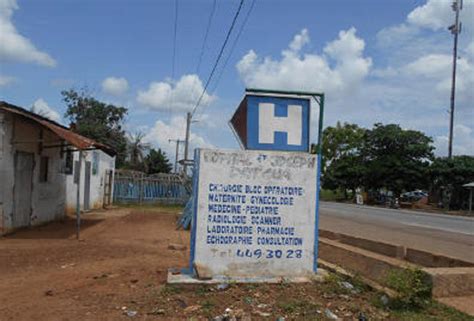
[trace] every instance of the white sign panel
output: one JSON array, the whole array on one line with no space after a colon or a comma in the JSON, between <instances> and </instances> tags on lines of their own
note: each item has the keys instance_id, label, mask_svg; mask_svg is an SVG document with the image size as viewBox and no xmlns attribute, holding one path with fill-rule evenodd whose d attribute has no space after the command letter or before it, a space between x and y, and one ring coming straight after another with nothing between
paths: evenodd
<instances>
[{"instance_id":1,"label":"white sign panel","mask_svg":"<svg viewBox=\"0 0 474 321\"><path fill-rule=\"evenodd\" d=\"M205 271L212 276L242 278L307 276L315 271L316 204L317 156L300 152L252 151L239 151L202 149L197 151L195 159L198 170L196 185L197 189L196 208L192 236L191 257L192 263L197 270Z\"/></svg>"}]
</instances>

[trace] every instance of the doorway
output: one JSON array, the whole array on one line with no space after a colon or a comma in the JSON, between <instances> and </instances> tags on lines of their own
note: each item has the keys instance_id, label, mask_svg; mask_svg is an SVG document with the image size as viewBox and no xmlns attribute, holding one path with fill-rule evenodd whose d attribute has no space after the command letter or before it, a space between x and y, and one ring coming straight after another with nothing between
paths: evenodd
<instances>
[{"instance_id":1,"label":"doorway","mask_svg":"<svg viewBox=\"0 0 474 321\"><path fill-rule=\"evenodd\" d=\"M14 186L14 212L12 226L15 228L29 226L30 224L32 209L32 195L33 181L34 159L34 154L23 152L16 152L15 157L15 168L14 175L15 173Z\"/></svg>"}]
</instances>

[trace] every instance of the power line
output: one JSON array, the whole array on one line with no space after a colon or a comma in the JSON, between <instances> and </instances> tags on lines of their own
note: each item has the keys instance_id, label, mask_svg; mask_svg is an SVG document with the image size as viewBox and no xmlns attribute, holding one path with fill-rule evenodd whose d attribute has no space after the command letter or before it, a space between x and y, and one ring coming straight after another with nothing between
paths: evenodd
<instances>
[{"instance_id":1,"label":"power line","mask_svg":"<svg viewBox=\"0 0 474 321\"><path fill-rule=\"evenodd\" d=\"M171 77L172 81L174 81L175 75L176 57L177 39L178 16L178 0L175 0L175 8L174 23L173 40L173 44L172 65L172 70ZM174 97L172 89L170 92L170 103L168 108L168 112L171 113L171 109L174 104Z\"/></svg>"},{"instance_id":2,"label":"power line","mask_svg":"<svg viewBox=\"0 0 474 321\"><path fill-rule=\"evenodd\" d=\"M175 7L174 26L173 45L172 67L172 79L174 79L175 74L176 54L176 49L177 35L178 15L178 0L175 0Z\"/></svg>"},{"instance_id":3,"label":"power line","mask_svg":"<svg viewBox=\"0 0 474 321\"><path fill-rule=\"evenodd\" d=\"M199 79L199 74L203 56L204 55L204 51L206 46L209 33L212 22L216 8L217 0L214 0L213 3L212 7L208 20L205 33L203 40L203 42L200 53L198 57L198 62L197 64L195 73ZM193 99L196 88L196 83L198 82L194 82L192 86L191 95L191 99Z\"/></svg>"},{"instance_id":4,"label":"power line","mask_svg":"<svg viewBox=\"0 0 474 321\"><path fill-rule=\"evenodd\" d=\"M213 90L211 90L211 93L214 93L217 88L221 78L228 63L231 57L241 35L255 4L256 0L253 0L249 9L242 23L238 33L237 34L236 38L235 38L229 53L221 69L221 71L215 83Z\"/></svg>"},{"instance_id":5,"label":"power line","mask_svg":"<svg viewBox=\"0 0 474 321\"><path fill-rule=\"evenodd\" d=\"M213 76L217 66L223 54L225 48L236 23L236 21L241 11L241 10L244 0L241 0L238 8L235 14L231 25L227 33L224 41L217 58L215 62L211 72L207 80L204 88L198 100L191 113L191 117L192 117L199 106Z\"/></svg>"},{"instance_id":6,"label":"power line","mask_svg":"<svg viewBox=\"0 0 474 321\"><path fill-rule=\"evenodd\" d=\"M201 65L205 47L206 47L208 37L210 29L216 8L216 6L217 0L213 0L213 4L210 15L209 16L207 25L203 42L198 60L198 63L196 69L196 74L199 75L199 73Z\"/></svg>"}]
</instances>

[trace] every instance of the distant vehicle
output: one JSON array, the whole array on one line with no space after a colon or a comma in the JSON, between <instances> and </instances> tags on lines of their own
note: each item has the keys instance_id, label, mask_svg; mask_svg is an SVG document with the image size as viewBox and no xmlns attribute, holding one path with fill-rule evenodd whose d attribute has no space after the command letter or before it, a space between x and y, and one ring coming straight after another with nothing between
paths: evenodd
<instances>
[{"instance_id":1,"label":"distant vehicle","mask_svg":"<svg viewBox=\"0 0 474 321\"><path fill-rule=\"evenodd\" d=\"M417 190L413 191L402 193L400 197L402 202L415 202L420 200L421 198L429 196L428 195L428 193L421 190Z\"/></svg>"}]
</instances>

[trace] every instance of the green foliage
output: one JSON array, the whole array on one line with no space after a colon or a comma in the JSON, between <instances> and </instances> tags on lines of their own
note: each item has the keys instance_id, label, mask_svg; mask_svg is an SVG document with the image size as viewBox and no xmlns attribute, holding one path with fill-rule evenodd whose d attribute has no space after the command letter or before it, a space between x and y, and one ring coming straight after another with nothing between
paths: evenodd
<instances>
[{"instance_id":1,"label":"green foliage","mask_svg":"<svg viewBox=\"0 0 474 321\"><path fill-rule=\"evenodd\" d=\"M350 189L354 191L357 187L361 186L365 171L362 160L362 149L366 130L354 124L345 123L342 125L338 122L335 127L327 127L323 132L323 144L322 149L323 161L322 165L323 173L322 181L324 187L334 190L339 189L345 193L346 189Z\"/></svg>"},{"instance_id":2,"label":"green foliage","mask_svg":"<svg viewBox=\"0 0 474 321\"><path fill-rule=\"evenodd\" d=\"M125 136L125 132L122 127L127 112L127 108L117 106L99 101L92 97L84 91L79 93L72 89L61 92L63 99L67 106L67 110L64 117L69 119L71 123L71 127L75 132L107 145L116 151L117 155L116 162L118 168L125 162L127 145L127 141Z\"/></svg>"},{"instance_id":3,"label":"green foliage","mask_svg":"<svg viewBox=\"0 0 474 321\"><path fill-rule=\"evenodd\" d=\"M378 123L371 129L361 128L354 124L344 123L342 126L339 122L335 127L327 127L323 133L323 173L322 180L324 189L340 190L347 196L347 190L354 190L359 187L363 187L367 190L375 190L383 188L392 191L397 195L403 191L426 188L429 183L428 168L433 155L432 139L421 132L412 130L404 130L398 125L393 124L383 125Z\"/></svg>"},{"instance_id":4,"label":"green foliage","mask_svg":"<svg viewBox=\"0 0 474 321\"><path fill-rule=\"evenodd\" d=\"M207 316L210 317L212 316L212 313L216 305L215 301L212 299L207 299L202 302L201 303L203 313Z\"/></svg>"},{"instance_id":5,"label":"green foliage","mask_svg":"<svg viewBox=\"0 0 474 321\"><path fill-rule=\"evenodd\" d=\"M195 292L197 296L202 296L202 297L206 296L209 292L209 288L208 288L205 286L198 286L197 288L196 286Z\"/></svg>"},{"instance_id":6,"label":"green foliage","mask_svg":"<svg viewBox=\"0 0 474 321\"><path fill-rule=\"evenodd\" d=\"M408 321L454 321L471 321L474 319L472 317L453 308L446 306L435 301L431 300L425 305L423 310L394 310L391 314L395 320Z\"/></svg>"},{"instance_id":7,"label":"green foliage","mask_svg":"<svg viewBox=\"0 0 474 321\"><path fill-rule=\"evenodd\" d=\"M390 303L390 307L397 309L419 309L425 307L430 302L432 286L429 276L424 272L418 268L409 268L411 269L396 270L394 269L389 271L385 282L387 286L398 292L398 297Z\"/></svg>"},{"instance_id":8,"label":"green foliage","mask_svg":"<svg viewBox=\"0 0 474 321\"><path fill-rule=\"evenodd\" d=\"M345 195L339 189L335 190L325 189L321 189L320 194L320 200L325 201L339 201L344 199L345 197Z\"/></svg>"},{"instance_id":9,"label":"green foliage","mask_svg":"<svg viewBox=\"0 0 474 321\"><path fill-rule=\"evenodd\" d=\"M319 308L320 309L320 305L306 300L301 300L291 299L287 301L281 301L277 304L279 309L286 313L291 314L297 313L301 315L316 315Z\"/></svg>"},{"instance_id":10,"label":"green foliage","mask_svg":"<svg viewBox=\"0 0 474 321\"><path fill-rule=\"evenodd\" d=\"M431 180L431 192L440 200L447 198L446 202L449 207L453 209L466 208L469 196L469 192L463 185L474 181L474 156L453 156L453 158L441 157L435 159L431 165L429 172Z\"/></svg>"},{"instance_id":11,"label":"green foliage","mask_svg":"<svg viewBox=\"0 0 474 321\"><path fill-rule=\"evenodd\" d=\"M178 294L182 292L183 288L179 286L170 284L167 284L163 286L160 293L166 296L170 296L176 294Z\"/></svg>"},{"instance_id":12,"label":"green foliage","mask_svg":"<svg viewBox=\"0 0 474 321\"><path fill-rule=\"evenodd\" d=\"M145 159L145 163L147 168L147 174L162 173L170 173L172 168L172 166L167 157L165 153L160 149L156 150L152 148L149 152Z\"/></svg>"},{"instance_id":13,"label":"green foliage","mask_svg":"<svg viewBox=\"0 0 474 321\"><path fill-rule=\"evenodd\" d=\"M363 154L365 167L370 170L365 177L365 188L372 189L386 188L398 195L405 190L421 189L428 185L428 175L429 160L433 158L433 152L432 139L421 132L412 130L404 130L398 125L393 124L385 125L379 123L374 125L373 129L367 131L364 140Z\"/></svg>"}]
</instances>

